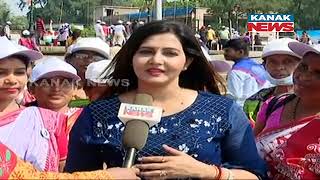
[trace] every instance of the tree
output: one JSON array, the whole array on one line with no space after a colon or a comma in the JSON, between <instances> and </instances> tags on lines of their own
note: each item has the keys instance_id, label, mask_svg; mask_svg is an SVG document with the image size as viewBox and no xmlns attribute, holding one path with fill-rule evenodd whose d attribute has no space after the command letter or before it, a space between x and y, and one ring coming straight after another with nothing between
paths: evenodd
<instances>
[{"instance_id":1,"label":"tree","mask_svg":"<svg viewBox=\"0 0 320 180\"><path fill-rule=\"evenodd\" d=\"M33 17L38 15L44 18L45 22L49 22L49 20L53 20L56 23L63 23L65 22L72 23L91 24L93 20L93 14L95 7L101 3L101 0L80 0L82 1L76 0L34 0L34 7L35 7ZM19 5L20 9L28 8L30 9L25 0L20 0ZM30 10L28 14L30 14Z\"/></svg>"},{"instance_id":2,"label":"tree","mask_svg":"<svg viewBox=\"0 0 320 180\"><path fill-rule=\"evenodd\" d=\"M301 0L267 0L269 1L261 0L207 0L206 2L210 8L210 13L220 18L225 17L230 20L235 19L232 15L234 5L236 4L240 6L239 14L245 15L249 13L280 13L293 14L295 18L295 24L296 28L309 29L313 29L320 28L320 8L316 8L320 6L320 1L316 0L307 0L309 1Z\"/></svg>"},{"instance_id":3,"label":"tree","mask_svg":"<svg viewBox=\"0 0 320 180\"><path fill-rule=\"evenodd\" d=\"M5 22L9 20L10 16L10 11L8 5L2 0L0 0L0 5L1 3L0 10L0 22L1 24L5 24Z\"/></svg>"},{"instance_id":4,"label":"tree","mask_svg":"<svg viewBox=\"0 0 320 180\"><path fill-rule=\"evenodd\" d=\"M235 24L231 22L238 22L237 17L235 16L246 17L250 13L286 13L295 15L296 17L297 24L301 24L301 19L306 19L306 13L304 13L302 17L301 12L301 8L303 4L311 5L309 9L303 12L312 12L311 7L314 7L314 4L320 5L319 3L320 1L314 0L308 1L298 0L267 0L269 1L261 0L207 0L206 2L210 8L209 12L219 19L224 19L228 20L228 24ZM313 21L313 24L317 18L319 23L319 16L311 15L314 13L309 13L310 17L307 22L310 22L310 19L314 18ZM305 20L303 20L303 23L307 24ZM315 3L309 3L312 1Z\"/></svg>"},{"instance_id":5,"label":"tree","mask_svg":"<svg viewBox=\"0 0 320 180\"><path fill-rule=\"evenodd\" d=\"M291 0L291 3L289 7L287 12L290 12L294 14L295 18L295 23L296 29L316 29L320 28L320 9L318 8L320 5L320 1L316 0L310 0L306 1L300 0Z\"/></svg>"},{"instance_id":6,"label":"tree","mask_svg":"<svg viewBox=\"0 0 320 180\"><path fill-rule=\"evenodd\" d=\"M28 20L26 16L14 16L10 18L10 20L12 23L13 30L14 29L19 30L23 30L28 28Z\"/></svg>"}]
</instances>

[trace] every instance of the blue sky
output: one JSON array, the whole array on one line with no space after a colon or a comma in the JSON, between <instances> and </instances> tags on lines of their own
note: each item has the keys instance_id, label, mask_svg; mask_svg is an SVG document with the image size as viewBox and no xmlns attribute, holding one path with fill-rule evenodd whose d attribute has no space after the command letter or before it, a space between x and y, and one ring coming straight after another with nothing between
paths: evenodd
<instances>
[{"instance_id":1,"label":"blue sky","mask_svg":"<svg viewBox=\"0 0 320 180\"><path fill-rule=\"evenodd\" d=\"M8 4L12 13L12 15L26 15L26 12L25 11L23 12L19 9L17 3L20 1L18 0L4 0L4 2Z\"/></svg>"}]
</instances>

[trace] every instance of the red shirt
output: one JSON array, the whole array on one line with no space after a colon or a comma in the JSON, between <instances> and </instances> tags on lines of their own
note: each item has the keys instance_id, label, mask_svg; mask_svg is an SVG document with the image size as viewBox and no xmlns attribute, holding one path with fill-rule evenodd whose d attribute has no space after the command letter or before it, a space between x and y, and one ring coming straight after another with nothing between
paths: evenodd
<instances>
[{"instance_id":1,"label":"red shirt","mask_svg":"<svg viewBox=\"0 0 320 180\"><path fill-rule=\"evenodd\" d=\"M107 36L111 34L110 29L111 28L107 26L103 26L102 25L105 36Z\"/></svg>"},{"instance_id":2,"label":"red shirt","mask_svg":"<svg viewBox=\"0 0 320 180\"><path fill-rule=\"evenodd\" d=\"M38 32L44 32L45 30L45 25L43 19L37 19L36 22L36 28Z\"/></svg>"}]
</instances>

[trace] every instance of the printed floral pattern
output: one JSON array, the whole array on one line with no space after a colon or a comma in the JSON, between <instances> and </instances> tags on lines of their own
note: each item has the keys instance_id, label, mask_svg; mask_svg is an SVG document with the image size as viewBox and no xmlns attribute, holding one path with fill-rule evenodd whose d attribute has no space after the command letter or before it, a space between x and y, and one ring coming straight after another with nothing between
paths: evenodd
<instances>
[{"instance_id":1,"label":"printed floral pattern","mask_svg":"<svg viewBox=\"0 0 320 180\"><path fill-rule=\"evenodd\" d=\"M88 172L82 172L70 174L68 173L41 172L37 170L29 163L25 162L20 159L18 159L16 155L3 144L0 143L0 179L15 179L13 180L22 179L44 179L42 180L52 179L101 179L105 180L112 179L112 178L108 172L103 170Z\"/></svg>"},{"instance_id":2,"label":"printed floral pattern","mask_svg":"<svg viewBox=\"0 0 320 180\"><path fill-rule=\"evenodd\" d=\"M14 168L16 164L16 157L9 149L2 147L0 149L0 179L7 179L9 176L11 172ZM1 145L3 146L2 143Z\"/></svg>"},{"instance_id":3,"label":"printed floral pattern","mask_svg":"<svg viewBox=\"0 0 320 180\"><path fill-rule=\"evenodd\" d=\"M208 98L207 94L202 94L196 99L195 103L185 110L172 116L167 116L162 118L160 123L150 128L147 142L145 147L138 153L138 157L154 155L166 155L161 145L166 144L190 155L204 162L209 162L220 161L215 159L216 153L221 151L220 145L220 141L231 126L228 120L228 112L233 102L227 98L216 96ZM107 144L111 144L124 154L124 152L121 146L122 135L122 131L124 127L123 123L117 118L117 112L120 102L116 96L106 101L101 101L98 103L92 103L89 107L92 111L94 136L105 139L103 141Z\"/></svg>"}]
</instances>

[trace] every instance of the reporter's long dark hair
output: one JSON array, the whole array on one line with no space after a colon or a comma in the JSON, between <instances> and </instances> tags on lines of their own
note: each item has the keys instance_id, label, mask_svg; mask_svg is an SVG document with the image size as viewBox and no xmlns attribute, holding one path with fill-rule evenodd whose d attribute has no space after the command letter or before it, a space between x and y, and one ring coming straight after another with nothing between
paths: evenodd
<instances>
[{"instance_id":1,"label":"reporter's long dark hair","mask_svg":"<svg viewBox=\"0 0 320 180\"><path fill-rule=\"evenodd\" d=\"M133 70L132 61L134 55L144 41L146 39L151 36L164 33L171 33L175 34L182 44L184 52L187 58L192 58L193 60L188 69L182 72L179 77L179 85L184 88L203 91L208 91L215 94L220 94L219 85L225 92L225 87L223 84L223 79L215 71L204 55L198 42L191 30L186 25L175 22L167 21L155 21L138 28L131 36L115 57L113 59L106 71L114 70L108 78L118 80L129 79L129 86L112 86L112 94L119 94L136 89L138 85L137 77Z\"/></svg>"}]
</instances>

